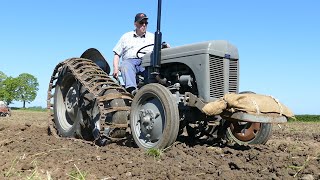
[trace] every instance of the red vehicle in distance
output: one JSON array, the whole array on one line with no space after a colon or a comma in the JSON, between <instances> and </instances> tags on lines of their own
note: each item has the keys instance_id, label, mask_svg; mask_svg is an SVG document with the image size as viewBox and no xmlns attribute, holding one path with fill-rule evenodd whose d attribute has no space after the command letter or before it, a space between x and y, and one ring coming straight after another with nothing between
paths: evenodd
<instances>
[{"instance_id":1,"label":"red vehicle in distance","mask_svg":"<svg viewBox=\"0 0 320 180\"><path fill-rule=\"evenodd\" d=\"M7 117L11 116L11 109L7 106L5 102L1 101L0 102L0 117Z\"/></svg>"}]
</instances>

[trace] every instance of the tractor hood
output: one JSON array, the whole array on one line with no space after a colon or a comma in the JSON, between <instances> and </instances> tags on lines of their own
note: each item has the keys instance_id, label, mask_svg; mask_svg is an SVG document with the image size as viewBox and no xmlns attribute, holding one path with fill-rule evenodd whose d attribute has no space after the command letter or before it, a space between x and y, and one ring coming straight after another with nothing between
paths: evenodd
<instances>
[{"instance_id":1,"label":"tractor hood","mask_svg":"<svg viewBox=\"0 0 320 180\"><path fill-rule=\"evenodd\" d=\"M163 49L161 51L161 60L171 59L174 58L190 56L201 54L210 54L216 56L229 58L227 59L239 59L238 50L236 47L227 41L223 40L213 40L211 41L210 41L198 43L186 45L171 48ZM151 61L152 53L148 53L143 57L142 64L144 66L149 66Z\"/></svg>"}]
</instances>

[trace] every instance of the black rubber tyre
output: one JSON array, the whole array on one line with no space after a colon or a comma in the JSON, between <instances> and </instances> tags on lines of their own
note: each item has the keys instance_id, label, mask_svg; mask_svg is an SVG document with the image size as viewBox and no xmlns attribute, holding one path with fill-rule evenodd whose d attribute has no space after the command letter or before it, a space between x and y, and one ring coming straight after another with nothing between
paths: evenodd
<instances>
[{"instance_id":1,"label":"black rubber tyre","mask_svg":"<svg viewBox=\"0 0 320 180\"><path fill-rule=\"evenodd\" d=\"M226 122L228 127L226 131L226 137L227 139L236 143L240 145L249 144L265 144L270 138L272 134L272 124L270 123L259 123L243 122L237 121L239 122ZM243 91L245 92L241 92L238 94L255 94L254 92L248 91Z\"/></svg>"},{"instance_id":2,"label":"black rubber tyre","mask_svg":"<svg viewBox=\"0 0 320 180\"><path fill-rule=\"evenodd\" d=\"M131 131L133 138L135 142L140 148L147 149L154 148L159 149L163 149L173 144L178 136L179 128L179 113L177 103L174 99L171 93L168 89L161 85L156 83L143 86L137 93L134 98L132 102L130 116L130 123Z\"/></svg>"},{"instance_id":3,"label":"black rubber tyre","mask_svg":"<svg viewBox=\"0 0 320 180\"><path fill-rule=\"evenodd\" d=\"M264 144L268 141L272 134L272 124L262 123L239 122L238 122L232 122L234 123L230 123L230 125L227 129L226 134L227 139L233 141L238 144L240 145L249 144Z\"/></svg>"},{"instance_id":4,"label":"black rubber tyre","mask_svg":"<svg viewBox=\"0 0 320 180\"><path fill-rule=\"evenodd\" d=\"M60 75L57 84L55 88L54 99L54 119L55 125L59 135L63 137L73 137L82 138L81 134L81 130L80 121L82 118L82 114L78 106L79 98L79 93L78 91L79 85L72 74L67 72Z\"/></svg>"}]
</instances>

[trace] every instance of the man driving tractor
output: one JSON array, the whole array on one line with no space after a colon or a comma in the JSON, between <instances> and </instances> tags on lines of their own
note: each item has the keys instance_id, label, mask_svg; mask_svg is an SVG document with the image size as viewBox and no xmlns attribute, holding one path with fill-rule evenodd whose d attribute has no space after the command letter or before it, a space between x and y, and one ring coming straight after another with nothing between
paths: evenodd
<instances>
[{"instance_id":1,"label":"man driving tractor","mask_svg":"<svg viewBox=\"0 0 320 180\"><path fill-rule=\"evenodd\" d=\"M113 50L114 54L113 63L113 76L118 79L119 71L119 60L122 56L122 62L120 68L125 86L126 90L130 93L132 93L136 90L137 86L136 79L136 73L143 73L145 69L141 64L141 59L136 56L137 51L141 48L154 42L154 34L147 31L148 17L143 13L136 14L134 22L135 30L125 33L120 39L116 45ZM152 51L152 46L146 51Z\"/></svg>"},{"instance_id":2,"label":"man driving tractor","mask_svg":"<svg viewBox=\"0 0 320 180\"><path fill-rule=\"evenodd\" d=\"M135 17L134 22L135 30L125 33L120 39L116 45L113 49L114 54L113 63L113 76L118 79L119 71L120 69L125 86L126 90L130 93L134 94L137 88L136 78L136 74L140 73L145 77L145 68L141 64L141 57L137 57L137 52L142 48L146 46L154 44L154 34L147 31L148 22L148 18L146 14L142 13L138 13ZM144 54L152 51L154 47L150 46L144 49ZM162 44L163 48L170 47L167 43ZM120 57L122 57L122 62L119 70L119 63Z\"/></svg>"}]
</instances>

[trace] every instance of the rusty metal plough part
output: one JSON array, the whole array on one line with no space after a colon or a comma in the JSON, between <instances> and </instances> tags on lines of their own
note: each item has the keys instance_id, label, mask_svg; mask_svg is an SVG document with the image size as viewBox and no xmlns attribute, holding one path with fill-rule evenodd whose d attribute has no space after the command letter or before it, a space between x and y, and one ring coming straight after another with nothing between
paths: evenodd
<instances>
[{"instance_id":1,"label":"rusty metal plough part","mask_svg":"<svg viewBox=\"0 0 320 180\"><path fill-rule=\"evenodd\" d=\"M66 69L70 71L74 77L89 93L93 94L98 106L100 114L99 118L100 126L100 135L98 135L98 138L102 136L104 129L108 128L112 128L127 129L129 124L124 124L106 123L106 118L109 113L114 113L120 111L124 111L128 113L130 109L130 105L127 105L131 103L133 97L131 94L127 93L125 89L108 76L100 67L90 60L81 58L71 58L59 63L55 68L51 77L48 90L47 103L47 108L50 114L49 121L49 130L52 135L59 137L56 130L54 125L53 98L53 91L56 86L59 76L62 71ZM114 99L123 99L127 102L125 106L111 107L107 105ZM109 93L104 95L105 92L111 89L115 90L119 93ZM94 138L97 140L97 137Z\"/></svg>"}]
</instances>

